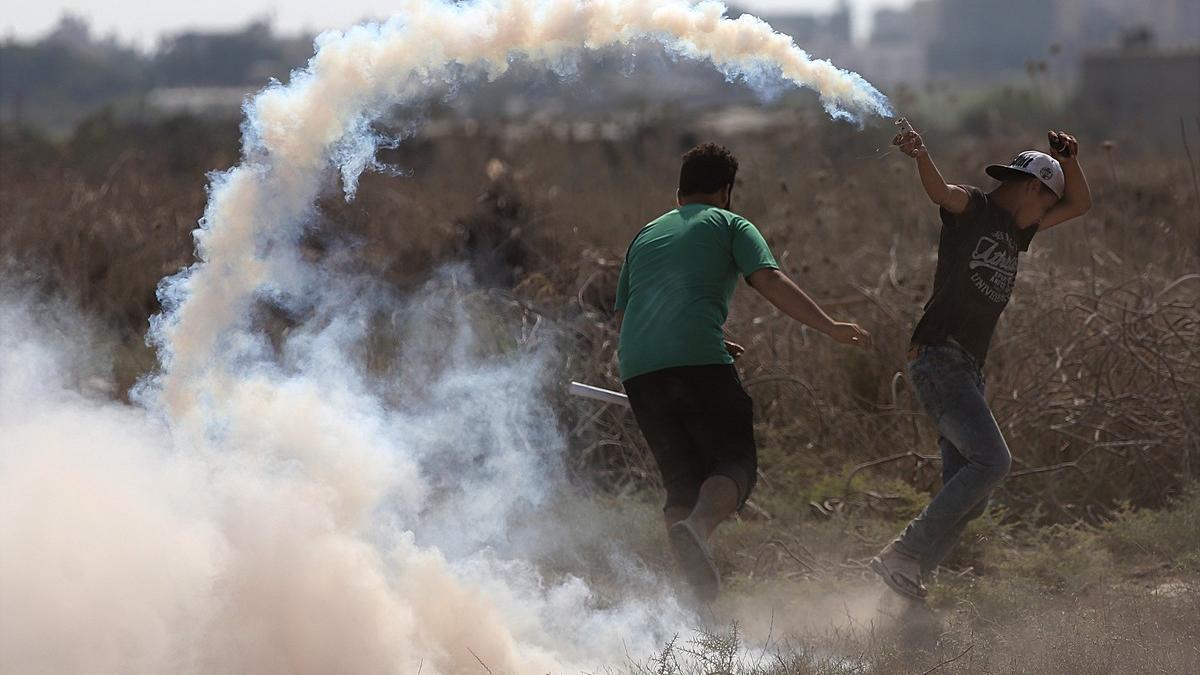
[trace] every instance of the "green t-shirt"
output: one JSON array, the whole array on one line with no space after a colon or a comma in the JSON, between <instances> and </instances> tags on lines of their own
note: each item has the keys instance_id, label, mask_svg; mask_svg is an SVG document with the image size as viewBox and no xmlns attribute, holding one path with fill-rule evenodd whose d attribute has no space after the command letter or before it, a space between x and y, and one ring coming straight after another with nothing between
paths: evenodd
<instances>
[{"instance_id":1,"label":"green t-shirt","mask_svg":"<svg viewBox=\"0 0 1200 675\"><path fill-rule=\"evenodd\" d=\"M747 277L758 269L779 268L762 235L749 221L729 211L703 204L689 204L667 213L645 226L631 242L620 275L615 308L625 312L619 342L620 375L623 380L668 367L733 363L723 344L723 326L738 276Z\"/></svg>"}]
</instances>

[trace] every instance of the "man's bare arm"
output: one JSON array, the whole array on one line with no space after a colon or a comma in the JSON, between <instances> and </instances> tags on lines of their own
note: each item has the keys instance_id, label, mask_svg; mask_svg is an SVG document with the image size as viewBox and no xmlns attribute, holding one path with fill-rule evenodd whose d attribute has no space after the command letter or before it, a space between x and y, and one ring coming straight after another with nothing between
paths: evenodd
<instances>
[{"instance_id":1,"label":"man's bare arm","mask_svg":"<svg viewBox=\"0 0 1200 675\"><path fill-rule=\"evenodd\" d=\"M960 214L968 207L969 195L962 187L947 184L930 155L920 135L913 129L900 134L896 142L902 152L916 159L921 183L930 200L951 213Z\"/></svg>"},{"instance_id":2,"label":"man's bare arm","mask_svg":"<svg viewBox=\"0 0 1200 675\"><path fill-rule=\"evenodd\" d=\"M842 343L856 345L864 348L869 345L870 334L855 324L835 321L814 301L788 277L778 269L767 268L753 272L747 279L749 284L773 305L788 316L825 334Z\"/></svg>"},{"instance_id":3,"label":"man's bare arm","mask_svg":"<svg viewBox=\"0 0 1200 675\"><path fill-rule=\"evenodd\" d=\"M1078 161L1078 141L1071 135L1061 131L1049 133L1051 144L1051 155L1060 162L1064 172L1065 184L1063 198L1047 211L1040 222L1039 230L1045 230L1067 221L1081 216L1090 210L1092 203L1090 188L1085 175Z\"/></svg>"}]
</instances>

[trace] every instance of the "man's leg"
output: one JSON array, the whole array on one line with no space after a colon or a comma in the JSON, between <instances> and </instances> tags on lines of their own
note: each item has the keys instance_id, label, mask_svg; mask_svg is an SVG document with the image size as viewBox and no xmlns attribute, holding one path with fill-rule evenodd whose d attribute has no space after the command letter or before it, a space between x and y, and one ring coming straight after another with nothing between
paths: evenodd
<instances>
[{"instance_id":1,"label":"man's leg","mask_svg":"<svg viewBox=\"0 0 1200 675\"><path fill-rule=\"evenodd\" d=\"M715 600L720 589L720 575L708 541L715 527L739 506L739 487L732 478L722 475L711 475L700 485L694 507L688 510L678 507L671 507L664 511L667 522L668 538L673 553L689 583L701 601L706 603Z\"/></svg>"},{"instance_id":2,"label":"man's leg","mask_svg":"<svg viewBox=\"0 0 1200 675\"><path fill-rule=\"evenodd\" d=\"M979 517L985 512L989 502L989 497L985 496L980 502L961 518L959 522L949 531L943 535L921 561L922 573L928 575L935 571L954 548L961 539L962 535L970 521Z\"/></svg>"},{"instance_id":3,"label":"man's leg","mask_svg":"<svg viewBox=\"0 0 1200 675\"><path fill-rule=\"evenodd\" d=\"M685 417L693 403L694 390L682 369L668 369L633 378L624 383L635 418L652 452L667 494L663 518L672 552L684 576L702 601L711 602L719 591L720 579L704 534L689 523L688 518L701 500L706 474L702 458L687 427Z\"/></svg>"},{"instance_id":4,"label":"man's leg","mask_svg":"<svg viewBox=\"0 0 1200 675\"><path fill-rule=\"evenodd\" d=\"M682 506L667 506L663 511L665 527L669 530L671 526L680 521L687 519L692 510L690 507Z\"/></svg>"},{"instance_id":5,"label":"man's leg","mask_svg":"<svg viewBox=\"0 0 1200 675\"><path fill-rule=\"evenodd\" d=\"M989 494L1008 472L1011 460L1007 446L984 398L982 377L972 361L954 347L924 348L910 366L910 376L924 409L936 422L944 442L939 444L943 451L944 482L942 488L922 513L912 521L901 535L872 561L872 567L894 591L916 599L925 597L921 574L935 568L958 540L967 522L982 513ZM964 463L956 467L960 456Z\"/></svg>"},{"instance_id":6,"label":"man's leg","mask_svg":"<svg viewBox=\"0 0 1200 675\"><path fill-rule=\"evenodd\" d=\"M720 575L707 543L707 536L702 521L694 525L690 517L697 507L712 499L704 494L707 482L701 483L698 478L684 481L684 475L677 475L676 480L669 482L664 480L667 490L667 504L663 511L669 545L676 560L689 584L703 602L710 602L715 599L720 587Z\"/></svg>"},{"instance_id":7,"label":"man's leg","mask_svg":"<svg viewBox=\"0 0 1200 675\"><path fill-rule=\"evenodd\" d=\"M898 548L918 558L932 560L948 551L956 541L967 521L981 513L980 505L1007 474L1011 465L1011 456L1002 434L987 404L973 366L949 364L936 370L940 412L936 422L940 432L966 458L966 464L948 480L922 513L910 523L898 540Z\"/></svg>"},{"instance_id":8,"label":"man's leg","mask_svg":"<svg viewBox=\"0 0 1200 675\"><path fill-rule=\"evenodd\" d=\"M717 526L736 511L742 500L743 490L732 476L713 472L700 486L694 506L686 518L668 525L668 538L675 556L699 599L704 602L713 602L720 590L720 575L708 541ZM667 518L674 517L678 513L673 511Z\"/></svg>"},{"instance_id":9,"label":"man's leg","mask_svg":"<svg viewBox=\"0 0 1200 675\"><path fill-rule=\"evenodd\" d=\"M689 522L706 538L710 537L718 525L736 512L754 487L757 470L757 452L753 428L753 402L743 388L734 367L717 365L695 369L692 374L694 390L701 395L691 398L692 409L684 417L692 443L705 467L705 476L694 508L689 516Z\"/></svg>"},{"instance_id":10,"label":"man's leg","mask_svg":"<svg viewBox=\"0 0 1200 675\"><path fill-rule=\"evenodd\" d=\"M702 601L711 602L719 592L720 576L708 542L716 526L735 512L753 488L757 465L756 450L753 434L753 403L742 387L733 366L712 365L693 367L687 370L689 396L684 400L680 414L697 459L703 467L703 478L692 510L686 519L669 528L669 538L673 549L698 596Z\"/></svg>"},{"instance_id":11,"label":"man's leg","mask_svg":"<svg viewBox=\"0 0 1200 675\"><path fill-rule=\"evenodd\" d=\"M666 503L663 510L664 525L669 532L673 525L687 519L701 498L703 479L702 469L693 461L687 459L686 454L692 452L685 435L668 431L657 438L655 457L658 461L661 477L666 493Z\"/></svg>"},{"instance_id":12,"label":"man's leg","mask_svg":"<svg viewBox=\"0 0 1200 675\"><path fill-rule=\"evenodd\" d=\"M941 562L948 554L960 537L967 524L973 517L965 517L953 528L941 536L927 555L922 558L921 567L923 575L928 575L937 569ZM938 445L942 463L942 485L947 484L961 470L966 467L968 463L966 458L950 440L943 436L939 436ZM980 503L986 508L986 500ZM976 507L980 513L982 513L982 507Z\"/></svg>"},{"instance_id":13,"label":"man's leg","mask_svg":"<svg viewBox=\"0 0 1200 675\"><path fill-rule=\"evenodd\" d=\"M689 522L697 532L703 535L706 539L711 537L712 533L719 524L735 512L740 503L739 486L732 478L720 474L710 476L702 483L697 503L687 516Z\"/></svg>"},{"instance_id":14,"label":"man's leg","mask_svg":"<svg viewBox=\"0 0 1200 675\"><path fill-rule=\"evenodd\" d=\"M687 396L686 385L673 370L665 370L639 376L624 383L634 417L655 461L666 496L663 517L666 528L688 517L697 501L703 477L703 470L689 436L679 419L678 408L680 400Z\"/></svg>"}]
</instances>

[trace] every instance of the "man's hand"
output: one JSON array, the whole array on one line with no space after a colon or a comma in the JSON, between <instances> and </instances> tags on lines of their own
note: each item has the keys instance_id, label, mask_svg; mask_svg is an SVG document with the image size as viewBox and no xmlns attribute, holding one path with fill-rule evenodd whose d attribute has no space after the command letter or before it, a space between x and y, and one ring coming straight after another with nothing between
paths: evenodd
<instances>
[{"instance_id":1,"label":"man's hand","mask_svg":"<svg viewBox=\"0 0 1200 675\"><path fill-rule=\"evenodd\" d=\"M1050 155L1055 159L1061 162L1066 159L1072 158L1076 158L1078 153L1078 144L1077 140L1074 136L1063 131L1048 131L1048 139L1050 147Z\"/></svg>"},{"instance_id":2,"label":"man's hand","mask_svg":"<svg viewBox=\"0 0 1200 675\"><path fill-rule=\"evenodd\" d=\"M895 136L893 140L893 144L898 146L903 153L911 157L918 159L929 154L920 134L910 128L909 130L903 131Z\"/></svg>"},{"instance_id":3,"label":"man's hand","mask_svg":"<svg viewBox=\"0 0 1200 675\"><path fill-rule=\"evenodd\" d=\"M1048 136L1051 156L1061 163L1064 175L1065 185L1063 197L1044 214L1038 225L1040 232L1078 217L1089 211L1092 205L1091 192L1081 166L1078 160L1078 142L1074 136L1063 131L1049 131Z\"/></svg>"},{"instance_id":4,"label":"man's hand","mask_svg":"<svg viewBox=\"0 0 1200 675\"><path fill-rule=\"evenodd\" d=\"M902 130L893 138L893 143L905 154L917 160L918 172L924 189L931 201L951 213L958 214L964 212L969 204L970 197L966 190L959 186L947 184L933 161L921 136L904 117L896 123Z\"/></svg>"},{"instance_id":5,"label":"man's hand","mask_svg":"<svg viewBox=\"0 0 1200 675\"><path fill-rule=\"evenodd\" d=\"M736 360L745 352L745 348L738 344L728 340L724 340L724 346L727 353Z\"/></svg>"},{"instance_id":6,"label":"man's hand","mask_svg":"<svg viewBox=\"0 0 1200 675\"><path fill-rule=\"evenodd\" d=\"M827 334L840 343L854 345L864 349L870 348L871 340L871 334L855 323L835 322Z\"/></svg>"},{"instance_id":7,"label":"man's hand","mask_svg":"<svg viewBox=\"0 0 1200 675\"><path fill-rule=\"evenodd\" d=\"M750 285L774 306L790 317L825 334L842 343L855 345L865 348L870 344L870 334L855 324L834 321L828 314L789 278L780 270L773 268L765 268L754 272L747 279Z\"/></svg>"}]
</instances>

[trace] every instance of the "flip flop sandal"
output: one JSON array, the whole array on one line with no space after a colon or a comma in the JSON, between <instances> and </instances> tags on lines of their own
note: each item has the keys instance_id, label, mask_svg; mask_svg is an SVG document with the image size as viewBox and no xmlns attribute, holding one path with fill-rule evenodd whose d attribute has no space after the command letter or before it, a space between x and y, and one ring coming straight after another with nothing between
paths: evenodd
<instances>
[{"instance_id":1,"label":"flip flop sandal","mask_svg":"<svg viewBox=\"0 0 1200 675\"><path fill-rule=\"evenodd\" d=\"M891 570L879 557L871 559L870 567L890 589L905 597L918 602L925 602L926 593L919 583L905 575Z\"/></svg>"},{"instance_id":2,"label":"flip flop sandal","mask_svg":"<svg viewBox=\"0 0 1200 675\"><path fill-rule=\"evenodd\" d=\"M720 591L720 574L710 551L703 539L687 521L679 521L670 527L668 540L687 581L701 601L709 603L714 601Z\"/></svg>"}]
</instances>

